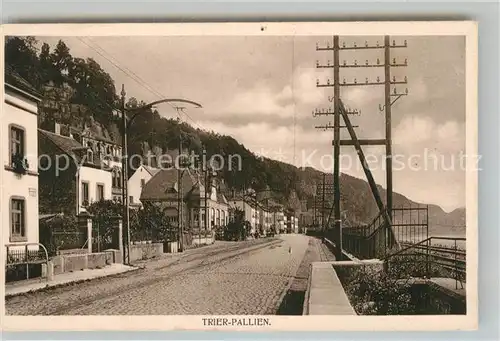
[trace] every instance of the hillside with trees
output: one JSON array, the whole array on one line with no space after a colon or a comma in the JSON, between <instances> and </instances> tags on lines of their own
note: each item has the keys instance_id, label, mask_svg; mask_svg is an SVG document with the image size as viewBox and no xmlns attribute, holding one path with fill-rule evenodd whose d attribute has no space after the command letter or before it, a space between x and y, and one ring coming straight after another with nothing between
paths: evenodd
<instances>
[{"instance_id":1,"label":"hillside with trees","mask_svg":"<svg viewBox=\"0 0 500 341\"><path fill-rule=\"evenodd\" d=\"M39 127L44 128L53 126L54 122L77 126L90 122L105 135L120 142L120 132L116 111L119 107L119 98L114 80L94 59L74 56L62 39L52 50L46 42L41 45L34 37L7 37L5 45L6 64L10 66L43 94L43 100L39 108ZM136 118L129 134L129 154L145 155L178 148L179 137L182 132L183 148L199 153L204 149L208 158L215 153L224 156L227 165L228 155L241 155L242 170L225 168L222 175L228 190L241 190L252 188L257 192L270 189L275 200L287 206L300 210L305 208L300 202L307 202L307 206L311 207L317 185L322 181L323 173L313 168L300 169L292 165L269 159L258 157L235 139L229 136L194 128L186 122L162 117L157 110L145 110ZM352 223L369 222L378 212L367 182L342 173L341 177L342 209L346 211ZM465 226L465 210L457 210L449 214L437 206L430 206L429 219L431 226ZM394 193L394 206L416 204L404 196ZM127 103L127 107L139 107L144 104L140 99L130 98ZM382 195L385 196L385 190L381 189Z\"/></svg>"}]
</instances>

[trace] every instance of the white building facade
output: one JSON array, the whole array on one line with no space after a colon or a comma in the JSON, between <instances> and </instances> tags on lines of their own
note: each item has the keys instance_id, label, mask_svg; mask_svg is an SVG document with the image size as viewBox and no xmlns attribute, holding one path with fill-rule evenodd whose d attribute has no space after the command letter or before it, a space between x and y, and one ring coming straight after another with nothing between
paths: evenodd
<instances>
[{"instance_id":1,"label":"white building facade","mask_svg":"<svg viewBox=\"0 0 500 341\"><path fill-rule=\"evenodd\" d=\"M144 165L141 165L128 180L128 184L129 204L132 207L141 207L142 203L140 202L140 198L142 190L145 185L159 170L159 169Z\"/></svg>"},{"instance_id":2,"label":"white building facade","mask_svg":"<svg viewBox=\"0 0 500 341\"><path fill-rule=\"evenodd\" d=\"M30 92L30 87L25 88L9 80L6 74L5 93L1 121L2 127L1 135L3 152L1 153L3 167L1 172L2 194L0 207L1 223L6 243L12 244L39 243L38 214L38 158L37 103L40 99L34 90ZM38 245L34 245L29 247L36 250Z\"/></svg>"},{"instance_id":3,"label":"white building facade","mask_svg":"<svg viewBox=\"0 0 500 341\"><path fill-rule=\"evenodd\" d=\"M112 172L102 169L86 166L84 165L79 168L77 175L78 182L77 185L77 203L78 213L85 212L87 207L93 203L103 200L112 200Z\"/></svg>"}]
</instances>

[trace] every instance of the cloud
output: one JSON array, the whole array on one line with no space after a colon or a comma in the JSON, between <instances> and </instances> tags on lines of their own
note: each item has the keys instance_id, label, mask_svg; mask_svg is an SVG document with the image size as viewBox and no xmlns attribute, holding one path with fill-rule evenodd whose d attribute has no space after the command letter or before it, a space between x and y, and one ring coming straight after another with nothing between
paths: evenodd
<instances>
[{"instance_id":1,"label":"cloud","mask_svg":"<svg viewBox=\"0 0 500 341\"><path fill-rule=\"evenodd\" d=\"M436 121L429 117L418 115L409 115L403 118L395 129L393 142L396 147L407 152L421 150L425 148L432 149L437 152L444 154L453 154L462 151L465 147L465 125L456 121L449 121L439 124Z\"/></svg>"},{"instance_id":2,"label":"cloud","mask_svg":"<svg viewBox=\"0 0 500 341\"><path fill-rule=\"evenodd\" d=\"M404 146L409 146L426 141L430 139L435 128L435 123L431 118L427 117L423 117L415 116L411 115L404 118L395 129L394 138L394 144Z\"/></svg>"},{"instance_id":3,"label":"cloud","mask_svg":"<svg viewBox=\"0 0 500 341\"><path fill-rule=\"evenodd\" d=\"M297 67L293 75L291 82L286 81L283 87L273 88L267 84L263 83L259 83L252 87L239 92L234 95L228 104L218 106L223 108L222 113L228 115L243 116L247 115L272 116L277 116L284 119L293 117L296 113L297 107L319 105L325 98L324 92L316 87L316 74L313 68Z\"/></svg>"}]
</instances>

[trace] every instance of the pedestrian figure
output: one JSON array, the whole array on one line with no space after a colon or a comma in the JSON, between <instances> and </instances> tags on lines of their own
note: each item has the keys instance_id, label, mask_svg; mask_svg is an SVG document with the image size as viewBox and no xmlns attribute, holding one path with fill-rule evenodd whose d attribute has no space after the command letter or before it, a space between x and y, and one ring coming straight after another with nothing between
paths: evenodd
<instances>
[{"instance_id":1,"label":"pedestrian figure","mask_svg":"<svg viewBox=\"0 0 500 341\"><path fill-rule=\"evenodd\" d=\"M289 248L288 252L291 254L292 253L292 249L290 245Z\"/></svg>"}]
</instances>

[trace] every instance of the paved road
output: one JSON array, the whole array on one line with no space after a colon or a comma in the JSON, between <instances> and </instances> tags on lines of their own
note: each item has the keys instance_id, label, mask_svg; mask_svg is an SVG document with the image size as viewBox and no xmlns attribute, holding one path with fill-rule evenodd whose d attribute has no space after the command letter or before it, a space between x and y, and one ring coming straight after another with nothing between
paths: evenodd
<instances>
[{"instance_id":1,"label":"paved road","mask_svg":"<svg viewBox=\"0 0 500 341\"><path fill-rule=\"evenodd\" d=\"M145 269L139 271L110 278L100 279L66 287L6 299L6 314L25 315L117 315L124 314L131 315L206 314L275 314L283 295L293 279L308 247L316 249L315 243L309 243L310 238L303 235L282 235L276 240L261 240L239 243L223 243L211 247L201 248L185 255L145 263Z\"/></svg>"}]
</instances>

